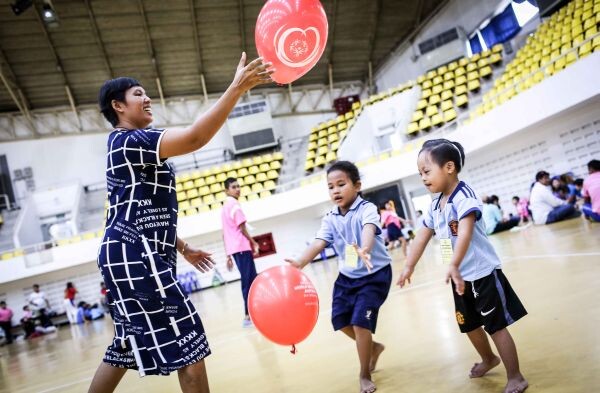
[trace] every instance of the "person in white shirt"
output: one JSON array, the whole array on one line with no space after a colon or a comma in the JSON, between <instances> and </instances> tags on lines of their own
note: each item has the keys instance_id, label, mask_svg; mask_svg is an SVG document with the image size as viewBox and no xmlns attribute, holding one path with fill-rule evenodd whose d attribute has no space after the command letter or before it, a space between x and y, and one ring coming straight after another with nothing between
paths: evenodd
<instances>
[{"instance_id":1,"label":"person in white shirt","mask_svg":"<svg viewBox=\"0 0 600 393\"><path fill-rule=\"evenodd\" d=\"M573 205L554 196L549 186L551 183L549 172L541 171L536 174L536 182L531 189L530 202L530 208L532 212L534 223L538 225L549 224L567 219L576 217L580 215Z\"/></svg>"},{"instance_id":2,"label":"person in white shirt","mask_svg":"<svg viewBox=\"0 0 600 393\"><path fill-rule=\"evenodd\" d=\"M33 284L33 292L29 295L28 300L28 304L30 305L34 315L42 309L51 310L50 304L44 292L40 290L39 284Z\"/></svg>"}]
</instances>

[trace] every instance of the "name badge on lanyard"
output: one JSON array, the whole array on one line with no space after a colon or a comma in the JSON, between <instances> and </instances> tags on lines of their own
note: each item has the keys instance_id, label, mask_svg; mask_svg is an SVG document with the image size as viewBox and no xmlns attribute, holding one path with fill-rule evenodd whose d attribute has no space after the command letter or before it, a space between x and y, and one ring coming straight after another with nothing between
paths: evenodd
<instances>
[{"instance_id":1,"label":"name badge on lanyard","mask_svg":"<svg viewBox=\"0 0 600 393\"><path fill-rule=\"evenodd\" d=\"M358 267L358 255L353 245L347 244L346 243L345 250L345 266L350 268L355 269Z\"/></svg>"},{"instance_id":2,"label":"name badge on lanyard","mask_svg":"<svg viewBox=\"0 0 600 393\"><path fill-rule=\"evenodd\" d=\"M451 239L443 238L445 239L440 239L440 249L441 253L442 261L445 264L450 264L451 261L453 256L453 251Z\"/></svg>"},{"instance_id":3,"label":"name badge on lanyard","mask_svg":"<svg viewBox=\"0 0 600 393\"><path fill-rule=\"evenodd\" d=\"M443 264L450 264L453 256L453 249L452 242L450 238L450 232L447 224L444 219L444 225L446 229L445 238L439 238L440 244L440 250ZM440 205L440 209L436 215L437 221L436 230L441 232L442 221L440 216L444 214Z\"/></svg>"}]
</instances>

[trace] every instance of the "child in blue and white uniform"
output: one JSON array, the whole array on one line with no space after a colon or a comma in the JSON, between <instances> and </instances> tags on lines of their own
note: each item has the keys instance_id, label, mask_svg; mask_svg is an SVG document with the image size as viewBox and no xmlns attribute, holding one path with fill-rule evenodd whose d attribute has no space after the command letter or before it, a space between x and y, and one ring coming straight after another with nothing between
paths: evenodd
<instances>
[{"instance_id":1,"label":"child in blue and white uniform","mask_svg":"<svg viewBox=\"0 0 600 393\"><path fill-rule=\"evenodd\" d=\"M507 327L527 314L525 309L501 269L501 263L493 247L487 238L482 215L482 202L468 185L458 179L458 174L463 167L465 156L461 144L443 139L436 139L425 142L418 156L418 169L424 184L431 193L438 193L423 219L423 227L418 233L398 282L401 287L409 282L415 266L434 233L439 240L443 263L449 264L445 282L452 282L456 318L461 332L466 333L483 361L474 365L470 373L471 378L480 377L502 361L506 367L508 381L504 393L521 393L529 386L520 371L516 347ZM492 351L485 332L490 335L501 357L499 359Z\"/></svg>"},{"instance_id":2,"label":"child in blue and white uniform","mask_svg":"<svg viewBox=\"0 0 600 393\"><path fill-rule=\"evenodd\" d=\"M358 168L349 161L340 161L333 164L327 171L327 181L330 198L336 206L323 218L321 227L312 243L297 260L285 259L294 266L301 269L314 259L325 247L332 245L338 255L339 265L339 275L333 288L332 322L335 330L340 330L356 342L360 363L360 393L372 393L377 389L371 378L371 373L375 368L379 356L385 347L380 343L373 341L372 336L375 332L379 309L387 297L392 281L391 258L387 252L382 234L377 206L360 197L361 183Z\"/></svg>"}]
</instances>

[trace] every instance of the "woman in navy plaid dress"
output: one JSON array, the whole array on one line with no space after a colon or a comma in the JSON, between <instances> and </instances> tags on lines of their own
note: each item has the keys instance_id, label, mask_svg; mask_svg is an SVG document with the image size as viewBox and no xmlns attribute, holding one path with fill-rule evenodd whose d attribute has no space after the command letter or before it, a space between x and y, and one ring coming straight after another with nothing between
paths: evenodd
<instances>
[{"instance_id":1,"label":"woman in navy plaid dress","mask_svg":"<svg viewBox=\"0 0 600 393\"><path fill-rule=\"evenodd\" d=\"M98 265L108 290L107 294L114 322L115 336L108 348L89 388L89 392L113 392L127 369L136 369L140 375L166 375L177 370L183 392L209 392L204 359L210 352L203 326L197 311L176 280L177 251L201 272L212 268L213 262L209 254L190 246L177 236L177 205L174 173L166 158L193 152L208 143L222 125L240 97L248 90L258 85L271 82L269 65L257 59L246 65L246 55L242 54L233 82L216 104L185 130L147 129L153 120L150 100L139 82L130 78L118 78L105 82L100 91L99 102L102 113L115 129L108 137L107 180L109 207L104 236L98 253Z\"/></svg>"}]
</instances>

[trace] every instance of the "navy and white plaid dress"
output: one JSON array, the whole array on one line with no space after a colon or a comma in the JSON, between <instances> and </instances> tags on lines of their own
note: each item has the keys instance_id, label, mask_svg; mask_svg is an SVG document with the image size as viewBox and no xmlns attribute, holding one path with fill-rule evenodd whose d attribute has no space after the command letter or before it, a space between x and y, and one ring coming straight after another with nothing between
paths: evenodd
<instances>
[{"instance_id":1,"label":"navy and white plaid dress","mask_svg":"<svg viewBox=\"0 0 600 393\"><path fill-rule=\"evenodd\" d=\"M159 145L165 130L154 129L142 130L121 130L112 131L108 139L107 171L106 171L109 207L106 226L98 257L98 265L107 287L111 311L114 320L115 336L104 357L104 362L115 367L137 369L141 376L154 374L164 375L200 360L209 355L210 351L199 315L191 302L176 279L176 246L177 204L174 172L168 162L159 158Z\"/></svg>"}]
</instances>

